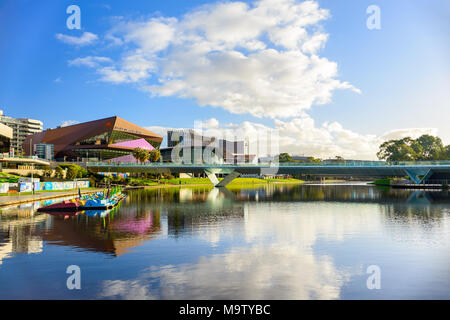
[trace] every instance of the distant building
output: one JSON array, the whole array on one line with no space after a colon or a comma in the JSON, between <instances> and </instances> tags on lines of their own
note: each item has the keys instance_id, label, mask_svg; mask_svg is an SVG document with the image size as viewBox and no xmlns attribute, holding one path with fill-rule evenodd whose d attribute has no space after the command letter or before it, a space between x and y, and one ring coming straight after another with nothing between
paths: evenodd
<instances>
[{"instance_id":1,"label":"distant building","mask_svg":"<svg viewBox=\"0 0 450 320\"><path fill-rule=\"evenodd\" d=\"M168 142L168 148L161 148L161 154L164 162L170 162L176 160L172 158L172 154L175 147L177 147L178 152L177 156L187 163L201 163L205 162L212 163L221 163L225 162L230 163L244 163L253 162L255 155L244 154L245 145L244 141L229 141L222 139L200 135L191 129L183 129L179 130L170 130L167 132ZM212 150L212 154L206 153L206 159L205 156L205 151L208 147ZM191 156L186 156L188 154Z\"/></svg>"},{"instance_id":2,"label":"distant building","mask_svg":"<svg viewBox=\"0 0 450 320\"><path fill-rule=\"evenodd\" d=\"M293 156L295 155L291 156L293 162L310 162L314 160L314 157L308 156ZM264 163L277 162L278 160L278 156L268 156L264 157L259 157L258 162L260 163Z\"/></svg>"},{"instance_id":3,"label":"distant building","mask_svg":"<svg viewBox=\"0 0 450 320\"><path fill-rule=\"evenodd\" d=\"M33 145L34 155L38 156L38 158L43 159L50 161L54 160L54 146L53 144L39 143Z\"/></svg>"},{"instance_id":4,"label":"distant building","mask_svg":"<svg viewBox=\"0 0 450 320\"><path fill-rule=\"evenodd\" d=\"M0 154L5 154L9 156L12 151L11 146L11 141L13 137L13 130L12 128L0 123Z\"/></svg>"},{"instance_id":5,"label":"distant building","mask_svg":"<svg viewBox=\"0 0 450 320\"><path fill-rule=\"evenodd\" d=\"M54 129L50 129L27 137L24 146L25 151L29 156L30 144L54 144L54 158L58 161L78 161L88 159L94 161L102 161L106 160L111 161L130 162L128 158L130 157L134 149L139 147L143 149L152 150L159 147L163 139L163 137L119 117L114 116L102 119Z\"/></svg>"},{"instance_id":6,"label":"distant building","mask_svg":"<svg viewBox=\"0 0 450 320\"><path fill-rule=\"evenodd\" d=\"M194 130L190 129L181 129L179 130L171 130L167 131L167 144L169 148L177 145L181 143L185 146L194 146L192 145L201 146L205 146L209 145L217 139L217 138L204 136L197 134Z\"/></svg>"},{"instance_id":7,"label":"distant building","mask_svg":"<svg viewBox=\"0 0 450 320\"><path fill-rule=\"evenodd\" d=\"M262 157L259 157L258 159L258 163L269 163L278 161L278 160L276 156L266 156Z\"/></svg>"},{"instance_id":8,"label":"distant building","mask_svg":"<svg viewBox=\"0 0 450 320\"><path fill-rule=\"evenodd\" d=\"M3 115L3 111L0 109L0 123L1 123L13 129L13 136L11 140L10 145L16 155L21 155L23 151L23 144L27 136L35 133L43 131L43 125L42 121L32 119L22 118L14 118L7 116Z\"/></svg>"},{"instance_id":9,"label":"distant building","mask_svg":"<svg viewBox=\"0 0 450 320\"><path fill-rule=\"evenodd\" d=\"M310 161L312 157L302 156L291 156L292 160L295 161Z\"/></svg>"}]
</instances>

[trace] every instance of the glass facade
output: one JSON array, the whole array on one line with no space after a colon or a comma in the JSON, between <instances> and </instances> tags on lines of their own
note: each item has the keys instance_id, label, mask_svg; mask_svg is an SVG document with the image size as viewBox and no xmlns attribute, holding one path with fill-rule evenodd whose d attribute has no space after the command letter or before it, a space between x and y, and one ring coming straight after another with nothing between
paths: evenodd
<instances>
[{"instance_id":1,"label":"glass facade","mask_svg":"<svg viewBox=\"0 0 450 320\"><path fill-rule=\"evenodd\" d=\"M138 136L133 135L129 133L122 132L114 130L115 131L112 131L110 140L110 144L113 144L122 142L127 141L140 139L140 137Z\"/></svg>"},{"instance_id":2,"label":"glass facade","mask_svg":"<svg viewBox=\"0 0 450 320\"><path fill-rule=\"evenodd\" d=\"M115 144L122 142L130 141L135 140L142 139L142 137L128 133L114 130L112 131L108 131L85 139L79 142L75 143L75 146L105 146ZM109 148L107 149L95 149L75 148L71 150L77 157L82 158L91 159L106 160L130 154L130 151L114 150ZM160 146L160 142L155 142L148 138L143 138L154 147L157 148Z\"/></svg>"},{"instance_id":3,"label":"glass facade","mask_svg":"<svg viewBox=\"0 0 450 320\"><path fill-rule=\"evenodd\" d=\"M106 145L109 143L110 137L110 132L104 132L104 133L91 137L88 138L83 140L78 143L75 144L77 145Z\"/></svg>"},{"instance_id":4,"label":"glass facade","mask_svg":"<svg viewBox=\"0 0 450 320\"><path fill-rule=\"evenodd\" d=\"M37 157L39 158L51 161L54 159L54 145L52 144L47 144L39 143L41 144L36 144L34 145L34 149L35 155L39 156Z\"/></svg>"},{"instance_id":5,"label":"glass facade","mask_svg":"<svg viewBox=\"0 0 450 320\"><path fill-rule=\"evenodd\" d=\"M2 135L0 135L0 153L9 153L11 145L11 139Z\"/></svg>"},{"instance_id":6,"label":"glass facade","mask_svg":"<svg viewBox=\"0 0 450 320\"><path fill-rule=\"evenodd\" d=\"M72 151L76 153L80 158L104 160L106 160L122 156L127 155L131 153L130 151L126 151L107 149L73 149Z\"/></svg>"}]
</instances>

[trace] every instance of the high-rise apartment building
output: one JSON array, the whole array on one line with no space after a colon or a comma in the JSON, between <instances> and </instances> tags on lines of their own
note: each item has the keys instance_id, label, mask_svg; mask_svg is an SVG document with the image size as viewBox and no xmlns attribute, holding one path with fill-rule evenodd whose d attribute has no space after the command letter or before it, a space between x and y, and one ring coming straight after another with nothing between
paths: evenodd
<instances>
[{"instance_id":1,"label":"high-rise apartment building","mask_svg":"<svg viewBox=\"0 0 450 320\"><path fill-rule=\"evenodd\" d=\"M2 110L0 110L0 123L1 123L13 129L13 136L10 142L10 148L14 150L14 155L21 155L23 152L23 144L27 136L39 132L43 131L43 122L38 120L23 118L14 118L4 115Z\"/></svg>"}]
</instances>

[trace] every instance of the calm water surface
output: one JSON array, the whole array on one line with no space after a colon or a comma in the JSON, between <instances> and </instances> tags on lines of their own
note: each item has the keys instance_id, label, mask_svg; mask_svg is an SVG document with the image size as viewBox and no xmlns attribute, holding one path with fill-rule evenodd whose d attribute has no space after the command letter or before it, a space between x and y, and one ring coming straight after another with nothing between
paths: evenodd
<instances>
[{"instance_id":1,"label":"calm water surface","mask_svg":"<svg viewBox=\"0 0 450 320\"><path fill-rule=\"evenodd\" d=\"M446 192L417 192L410 190L392 190L363 185L273 185L267 187L216 189L206 187L133 190L119 208L103 216L61 216L36 213L38 204L0 209L0 299L280 299L450 299L450 194ZM81 270L81 290L67 290L68 265L78 265ZM367 267L377 265L381 273L381 289L368 290L366 282L369 276Z\"/></svg>"}]
</instances>

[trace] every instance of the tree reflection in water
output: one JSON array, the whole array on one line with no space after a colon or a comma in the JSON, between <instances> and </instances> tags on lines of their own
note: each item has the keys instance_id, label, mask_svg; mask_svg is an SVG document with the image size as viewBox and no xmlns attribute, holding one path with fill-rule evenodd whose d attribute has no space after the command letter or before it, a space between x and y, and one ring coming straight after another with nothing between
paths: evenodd
<instances>
[{"instance_id":1,"label":"tree reflection in water","mask_svg":"<svg viewBox=\"0 0 450 320\"><path fill-rule=\"evenodd\" d=\"M102 280L98 273L90 285L97 290L82 293L83 297L142 298L254 298L337 299L346 297L345 288L350 287L359 294L368 294L353 286L354 279L364 276L363 264L372 250L383 256L384 261L401 259L390 249L402 245L402 254L412 261L410 269L418 272L431 267L422 263L426 253L448 249L450 200L448 192L432 192L379 188L367 185L274 185L219 189L206 186L139 190L132 191L116 210L105 213L82 213L75 215L51 215L36 213L37 205L0 209L0 275L5 268L1 263L9 260L13 265L18 254L42 254L43 264L55 269L44 253L51 248L65 248L71 252L93 252L123 262L121 274L131 274L123 279L111 277ZM98 268L109 268L114 262L105 259ZM99 256L92 263L99 264Z\"/></svg>"}]
</instances>

